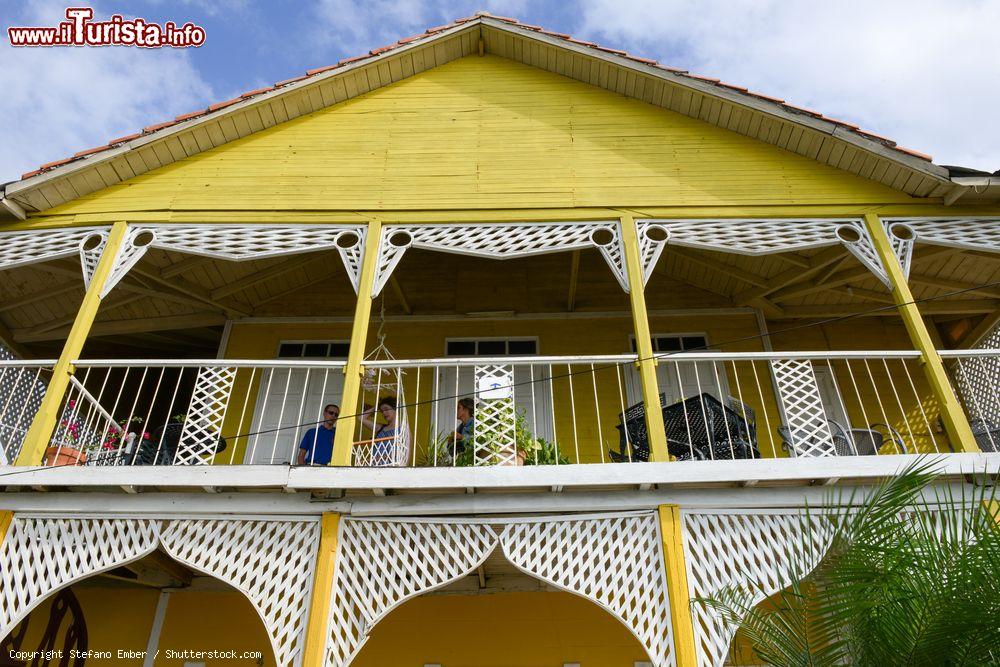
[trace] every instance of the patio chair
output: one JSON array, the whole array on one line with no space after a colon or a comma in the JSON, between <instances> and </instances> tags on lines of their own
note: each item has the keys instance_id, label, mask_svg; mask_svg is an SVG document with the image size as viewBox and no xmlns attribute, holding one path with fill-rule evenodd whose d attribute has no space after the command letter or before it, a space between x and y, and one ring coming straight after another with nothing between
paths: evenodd
<instances>
[{"instance_id":1,"label":"patio chair","mask_svg":"<svg viewBox=\"0 0 1000 667\"><path fill-rule=\"evenodd\" d=\"M879 423L872 424L867 428L847 428L835 420L826 420L833 446L833 454L837 456L857 456L877 455L882 446L888 441L893 443L900 453L908 453L901 434L890 425ZM794 455L804 456L815 455L815 452L830 451L819 442L822 436L803 432L794 432L786 426L780 426L777 431L782 440L782 448ZM889 435L884 434L880 429L884 429ZM807 451L811 454L802 454Z\"/></svg>"},{"instance_id":2,"label":"patio chair","mask_svg":"<svg viewBox=\"0 0 1000 667\"><path fill-rule=\"evenodd\" d=\"M752 409L730 397L727 402L733 407L728 407L707 392L662 408L667 441L668 452L679 460L706 460L760 458L756 445L756 428ZM648 461L649 447L643 403L631 407L619 416L621 423L618 427L621 434L618 452L609 452L613 461L629 461L627 446L631 445L632 461ZM661 404L665 398L661 393ZM628 442L625 436L627 428Z\"/></svg>"}]
</instances>

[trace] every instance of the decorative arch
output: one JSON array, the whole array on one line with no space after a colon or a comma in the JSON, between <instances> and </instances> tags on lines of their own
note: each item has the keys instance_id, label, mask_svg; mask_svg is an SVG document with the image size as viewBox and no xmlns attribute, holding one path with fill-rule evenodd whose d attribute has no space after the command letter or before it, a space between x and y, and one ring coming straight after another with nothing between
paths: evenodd
<instances>
[{"instance_id":1,"label":"decorative arch","mask_svg":"<svg viewBox=\"0 0 1000 667\"><path fill-rule=\"evenodd\" d=\"M9 532L0 549L0 637L5 636L33 609L52 594L90 576L133 562L153 552L158 547L183 564L228 583L246 596L259 614L271 641L277 665L284 667L297 667L300 662L319 537L319 524L314 519L251 520L229 519L169 519L165 520L112 518L51 519L15 516Z\"/></svg>"},{"instance_id":2,"label":"decorative arch","mask_svg":"<svg viewBox=\"0 0 1000 667\"><path fill-rule=\"evenodd\" d=\"M326 660L328 667L347 667L362 648L375 624L404 602L473 573L499 545L506 559L526 574L594 602L624 624L638 638L657 667L674 666L669 604L658 522L652 512L596 516L487 520L483 519L427 520L344 518L341 523L333 593L328 618Z\"/></svg>"},{"instance_id":3,"label":"decorative arch","mask_svg":"<svg viewBox=\"0 0 1000 667\"><path fill-rule=\"evenodd\" d=\"M727 587L755 585L754 605L791 584L796 577L800 577L814 569L826 551L831 534L829 520L821 516L803 516L797 508L786 511L772 510L767 512L729 511L681 511L684 522L685 553L690 595L691 599L709 597ZM694 604L691 609L699 667L722 667L737 626L726 622L710 608L702 604ZM802 539L807 534L811 540L804 552L801 547Z\"/></svg>"}]
</instances>

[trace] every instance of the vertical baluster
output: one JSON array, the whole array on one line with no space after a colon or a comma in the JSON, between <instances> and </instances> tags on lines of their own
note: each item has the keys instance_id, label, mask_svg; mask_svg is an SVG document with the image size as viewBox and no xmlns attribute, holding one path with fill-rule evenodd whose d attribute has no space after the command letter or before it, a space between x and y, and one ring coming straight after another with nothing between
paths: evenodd
<instances>
[{"instance_id":1,"label":"vertical baluster","mask_svg":"<svg viewBox=\"0 0 1000 667\"><path fill-rule=\"evenodd\" d=\"M250 377L246 385L239 419L237 424L236 433L233 437L233 444L230 454L230 465L235 464L235 456L241 434L244 441L244 460L246 460L247 449L249 445L249 435L243 434L251 429L251 425L245 425L246 412L248 407L250 395L256 375L257 367L250 367Z\"/></svg>"},{"instance_id":2,"label":"vertical baluster","mask_svg":"<svg viewBox=\"0 0 1000 667\"><path fill-rule=\"evenodd\" d=\"M298 446L305 435L300 436L302 427L307 425L303 422L305 418L306 398L308 395L309 381L311 376L312 368L306 368L306 374L303 383L299 414L296 421L295 430L290 445L290 457L289 461L291 465L297 464ZM313 463L315 455L316 443L320 426L319 423L325 419L324 410L324 404L326 403L325 382L324 387L320 396L319 419L311 426L314 430L314 439L311 464Z\"/></svg>"},{"instance_id":3,"label":"vertical baluster","mask_svg":"<svg viewBox=\"0 0 1000 667\"><path fill-rule=\"evenodd\" d=\"M918 451L917 442L912 431L909 419L905 411L886 359L883 357L882 362L884 368L897 405L899 409L907 432L910 438L910 441L915 453ZM891 426L887 422L887 427ZM892 435L890 431L889 435Z\"/></svg>"},{"instance_id":4,"label":"vertical baluster","mask_svg":"<svg viewBox=\"0 0 1000 667\"><path fill-rule=\"evenodd\" d=\"M747 413L747 405L743 397L739 374L735 360L730 360L730 363L737 390L737 398L741 405L742 418L746 427L747 443L749 447L749 453L751 458L756 458L754 451L756 433L751 434L751 420Z\"/></svg>"},{"instance_id":5,"label":"vertical baluster","mask_svg":"<svg viewBox=\"0 0 1000 667\"><path fill-rule=\"evenodd\" d=\"M691 361L694 371L696 383L698 400L701 410L705 430L704 432L710 460L714 460L714 434L712 433L703 396L704 391L701 384L697 361Z\"/></svg>"},{"instance_id":6,"label":"vertical baluster","mask_svg":"<svg viewBox=\"0 0 1000 667\"><path fill-rule=\"evenodd\" d=\"M410 462L411 467L416 467L417 463L417 455L419 432L420 394L420 384L422 367L416 366L416 377L414 393L414 423Z\"/></svg>"},{"instance_id":7,"label":"vertical baluster","mask_svg":"<svg viewBox=\"0 0 1000 667\"><path fill-rule=\"evenodd\" d=\"M558 465L560 457L555 412L554 387L554 378L551 364L547 364L548 381L550 397L550 405L553 439L553 445L556 455L556 465Z\"/></svg>"},{"instance_id":8,"label":"vertical baluster","mask_svg":"<svg viewBox=\"0 0 1000 667\"><path fill-rule=\"evenodd\" d=\"M685 425L688 438L689 449L691 460L695 460L693 437L687 408L687 404L683 395L683 385L679 367L681 362L673 360L672 364L674 368L677 380L677 385L681 393L682 407L682 413L684 417Z\"/></svg>"},{"instance_id":9,"label":"vertical baluster","mask_svg":"<svg viewBox=\"0 0 1000 667\"><path fill-rule=\"evenodd\" d=\"M177 377L169 406L165 417L163 426L161 429L161 434L149 465L155 465L159 459L168 431L173 414L179 389L181 385L184 371L184 367L177 368ZM171 459L170 463L173 464L175 460Z\"/></svg>"},{"instance_id":10,"label":"vertical baluster","mask_svg":"<svg viewBox=\"0 0 1000 667\"><path fill-rule=\"evenodd\" d=\"M598 447L600 454L600 460L602 464L605 463L604 449L602 437L603 433L600 412L600 406L598 397L596 373L595 372L594 364L591 362L590 367L594 392L595 410L597 425L597 433Z\"/></svg>"},{"instance_id":11,"label":"vertical baluster","mask_svg":"<svg viewBox=\"0 0 1000 667\"><path fill-rule=\"evenodd\" d=\"M266 367L265 372L267 377L264 391L261 395L263 399L263 403L260 413L259 423L256 431L253 435L253 444L251 448L249 459L251 463L255 462L255 458L256 450L262 434L260 426L263 422L264 415L264 411L270 395L270 387L272 383L276 369L273 367Z\"/></svg>"},{"instance_id":12,"label":"vertical baluster","mask_svg":"<svg viewBox=\"0 0 1000 667\"><path fill-rule=\"evenodd\" d=\"M866 357L863 361L867 374L874 390L877 403L883 419L883 423L888 427L890 426L890 422L882 400L881 393L876 384L868 359ZM898 451L898 445L893 441L894 446Z\"/></svg>"},{"instance_id":13,"label":"vertical baluster","mask_svg":"<svg viewBox=\"0 0 1000 667\"><path fill-rule=\"evenodd\" d=\"M900 359L901 364L914 398L916 404L919 410L927 432L933 444L935 452L941 452L940 447L935 433L930 423L923 406L922 401L918 393L908 367L906 359Z\"/></svg>"},{"instance_id":14,"label":"vertical baluster","mask_svg":"<svg viewBox=\"0 0 1000 667\"><path fill-rule=\"evenodd\" d=\"M430 406L432 420L430 441L434 443L433 460L432 466L437 468L438 462L438 453L440 448L440 444L438 438L440 431L438 419L440 412L441 368L438 366L434 366L434 380L432 400Z\"/></svg>"},{"instance_id":15,"label":"vertical baluster","mask_svg":"<svg viewBox=\"0 0 1000 667\"><path fill-rule=\"evenodd\" d=\"M279 410L279 414L277 422L277 426L274 431L274 436L272 442L272 449L269 462L273 463L277 462L277 449L278 439L285 428L284 421L284 415L289 391L292 372L292 368L288 367L284 369L286 373L286 380L282 396L281 406Z\"/></svg>"},{"instance_id":16,"label":"vertical baluster","mask_svg":"<svg viewBox=\"0 0 1000 667\"><path fill-rule=\"evenodd\" d=\"M530 380L529 384L531 397L532 436L536 442L534 443L537 447L538 433L537 423L536 402L534 364L529 363L528 365ZM538 465L538 449L534 447L532 451L534 456L535 464Z\"/></svg>"},{"instance_id":17,"label":"vertical baluster","mask_svg":"<svg viewBox=\"0 0 1000 667\"><path fill-rule=\"evenodd\" d=\"M756 364L753 359L748 362L753 373L763 415L772 451L777 458L778 453L778 448L774 438L774 432L768 414L767 406L764 399L764 394ZM772 396L774 394L772 387Z\"/></svg>"},{"instance_id":18,"label":"vertical baluster","mask_svg":"<svg viewBox=\"0 0 1000 667\"><path fill-rule=\"evenodd\" d=\"M573 384L573 372L571 364L566 363L568 384L570 396L571 415L573 430L574 447L576 460L575 461L578 465L580 461L577 422L577 418L575 410L575 394Z\"/></svg>"},{"instance_id":19,"label":"vertical baluster","mask_svg":"<svg viewBox=\"0 0 1000 667\"><path fill-rule=\"evenodd\" d=\"M843 414L848 421L846 428L846 434L848 441L856 457L858 454L858 449L853 430L851 426L849 413L843 399L836 376L835 370L832 364L832 360L828 359L826 361L834 387L835 392ZM839 454L835 447L835 455Z\"/></svg>"},{"instance_id":20,"label":"vertical baluster","mask_svg":"<svg viewBox=\"0 0 1000 667\"><path fill-rule=\"evenodd\" d=\"M874 422L869 417L865 406L865 402L859 387L849 359L845 359L845 366L848 370L848 374L851 380L852 386L855 392L856 399L861 410L865 425L870 427ZM874 447L874 454L876 455L880 454L878 447Z\"/></svg>"},{"instance_id":21,"label":"vertical baluster","mask_svg":"<svg viewBox=\"0 0 1000 667\"><path fill-rule=\"evenodd\" d=\"M726 412L728 400L728 398L723 391L716 361L712 360L711 363L717 390L719 394L719 399L722 406L722 418L729 444L732 460L736 459L735 449L733 445L733 439Z\"/></svg>"},{"instance_id":22,"label":"vertical baluster","mask_svg":"<svg viewBox=\"0 0 1000 667\"><path fill-rule=\"evenodd\" d=\"M626 454L629 462L633 462L632 453L632 447L629 433L622 379L621 374L621 364L615 364L616 377L622 417L622 426L626 444Z\"/></svg>"}]
</instances>

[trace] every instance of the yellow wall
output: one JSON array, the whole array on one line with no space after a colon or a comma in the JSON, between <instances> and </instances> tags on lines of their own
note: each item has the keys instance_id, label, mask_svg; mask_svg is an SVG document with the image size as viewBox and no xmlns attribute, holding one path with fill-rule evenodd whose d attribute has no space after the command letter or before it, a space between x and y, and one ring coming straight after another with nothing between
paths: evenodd
<instances>
[{"instance_id":1,"label":"yellow wall","mask_svg":"<svg viewBox=\"0 0 1000 667\"><path fill-rule=\"evenodd\" d=\"M46 215L143 211L448 209L609 206L700 206L893 203L914 201L903 193L741 135L535 68L493 56L464 58L342 103L240 139L49 210Z\"/></svg>"},{"instance_id":2,"label":"yellow wall","mask_svg":"<svg viewBox=\"0 0 1000 667\"><path fill-rule=\"evenodd\" d=\"M452 667L558 667L567 662L579 662L582 667L631 667L635 661L648 661L643 648L625 626L592 603L569 593L501 593L489 595L469 596L442 595L416 598L404 604L379 623L353 664L357 667L419 667L428 663Z\"/></svg>"},{"instance_id":3,"label":"yellow wall","mask_svg":"<svg viewBox=\"0 0 1000 667\"><path fill-rule=\"evenodd\" d=\"M234 591L201 591L181 590L170 595L158 646L161 651L154 664L166 667L180 667L185 661L181 658L168 659L167 650L259 652L263 657L261 663L254 660L205 660L206 667L226 665L273 666L275 662L271 646L262 622L250 603L241 593ZM159 595L159 589L103 582L99 579L91 579L71 587L79 601L86 621L89 651L110 651L111 660L102 655L87 664L142 665L141 657L118 656L118 651L146 651ZM51 597L32 612L28 620L28 632L20 650L37 649L46 626L52 601ZM60 634L55 647L61 647L64 634Z\"/></svg>"}]
</instances>

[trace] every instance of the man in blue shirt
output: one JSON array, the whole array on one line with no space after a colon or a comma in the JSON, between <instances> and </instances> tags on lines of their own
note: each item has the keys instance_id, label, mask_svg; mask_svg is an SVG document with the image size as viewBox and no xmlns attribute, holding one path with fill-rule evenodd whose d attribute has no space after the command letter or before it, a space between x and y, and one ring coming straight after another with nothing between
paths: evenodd
<instances>
[{"instance_id":1,"label":"man in blue shirt","mask_svg":"<svg viewBox=\"0 0 1000 667\"><path fill-rule=\"evenodd\" d=\"M298 465L328 465L332 457L333 445L336 424L340 410L337 404L329 404L324 407L324 422L317 427L308 430L300 443L298 458Z\"/></svg>"}]
</instances>

